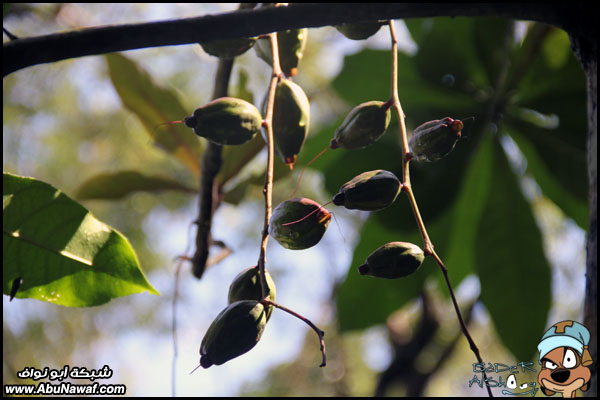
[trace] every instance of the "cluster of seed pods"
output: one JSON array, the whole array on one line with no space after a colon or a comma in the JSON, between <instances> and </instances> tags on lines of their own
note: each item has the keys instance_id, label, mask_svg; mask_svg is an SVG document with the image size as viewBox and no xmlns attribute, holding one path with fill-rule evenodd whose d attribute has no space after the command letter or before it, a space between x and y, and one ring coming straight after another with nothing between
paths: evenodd
<instances>
[{"instance_id":1,"label":"cluster of seed pods","mask_svg":"<svg viewBox=\"0 0 600 400\"><path fill-rule=\"evenodd\" d=\"M257 344L274 309L263 297L259 268L255 266L243 270L230 285L227 307L217 316L205 334L200 347L200 366L207 368L213 365L220 365L247 352ZM252 103L236 98L224 97L215 100L195 110L191 116L184 118L182 122L199 136L220 145L241 145L253 139L262 126L262 115ZM275 152L291 169L308 136L310 117L310 106L308 98L300 86L288 79L283 79L277 84L273 107L273 135ZM269 224L269 235L286 249L301 250L315 246L323 237L331 219L331 213L318 203L308 198L296 197L280 203L273 211ZM373 170L361 173L345 183L331 201L335 205L352 210L377 211L392 205L402 190L402 184L393 172L382 170ZM359 149L369 146L381 138L388 128L391 118L391 102L368 101L353 108L336 131L328 148ZM358 268L359 274L390 279L406 277L416 272L424 260L424 251L413 243L391 242L376 249ZM448 155L461 137L463 121L447 118L426 122L415 129L409 140L409 147L415 161L434 162ZM272 61L270 41L262 38L241 38L200 43L208 54L223 58L234 58L254 47L258 56L270 65ZM295 75L304 51L308 29L297 29L277 33L279 57L283 73L289 78ZM335 28L349 39L364 40L377 32L382 24L377 22L339 25ZM274 302L276 293L275 284L265 268L265 281L267 285L267 299ZM266 112L266 98L261 109Z\"/></svg>"}]
</instances>

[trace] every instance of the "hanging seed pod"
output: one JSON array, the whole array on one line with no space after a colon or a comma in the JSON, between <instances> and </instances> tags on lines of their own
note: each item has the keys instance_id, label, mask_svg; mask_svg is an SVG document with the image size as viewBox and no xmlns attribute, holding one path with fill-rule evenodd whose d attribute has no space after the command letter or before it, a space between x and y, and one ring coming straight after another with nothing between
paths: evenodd
<instances>
[{"instance_id":1,"label":"hanging seed pod","mask_svg":"<svg viewBox=\"0 0 600 400\"><path fill-rule=\"evenodd\" d=\"M186 117L183 121L186 126L192 128L196 134L205 138L217 144L224 145L237 145L245 143L252 139L259 130L262 124L262 116L254 105L243 100L229 97L222 97L211 102L195 110L192 116Z\"/></svg>"},{"instance_id":2,"label":"hanging seed pod","mask_svg":"<svg viewBox=\"0 0 600 400\"><path fill-rule=\"evenodd\" d=\"M309 100L300 86L289 80L283 80L277 84L274 102L273 117L273 122L274 148L279 157L292 169L297 155L300 151L308 135L310 118L310 107ZM263 106L263 111L266 115L266 97ZM263 129L263 137L266 141L266 135Z\"/></svg>"},{"instance_id":3,"label":"hanging seed pod","mask_svg":"<svg viewBox=\"0 0 600 400\"><path fill-rule=\"evenodd\" d=\"M368 38L375 34L380 28L382 24L380 22L374 21L375 22L357 23L348 23L334 26L336 29L346 37L353 40L363 40Z\"/></svg>"},{"instance_id":4,"label":"hanging seed pod","mask_svg":"<svg viewBox=\"0 0 600 400\"><path fill-rule=\"evenodd\" d=\"M330 148L335 149L339 147L347 149L354 149L363 148L377 141L385 132L390 123L391 113L387 103L379 101L372 101L363 103L353 109L347 116L341 125L335 132L334 137L330 143Z\"/></svg>"},{"instance_id":5,"label":"hanging seed pod","mask_svg":"<svg viewBox=\"0 0 600 400\"><path fill-rule=\"evenodd\" d=\"M260 275L259 268L256 266L245 269L236 276L229 287L228 300L229 304L242 300L253 300L260 301L263 299L262 294L262 289L260 281ZM265 278L267 285L267 293L270 300L275 302L276 296L276 289L275 284L269 272L265 269ZM267 306L266 320L268 321L273 310L273 306Z\"/></svg>"},{"instance_id":6,"label":"hanging seed pod","mask_svg":"<svg viewBox=\"0 0 600 400\"><path fill-rule=\"evenodd\" d=\"M456 143L461 137L461 132L464 126L462 121L447 117L441 120L435 120L424 123L415 129L409 141L409 147L415 159L419 161L424 161L431 162L436 161L444 157L452 151Z\"/></svg>"},{"instance_id":7,"label":"hanging seed pod","mask_svg":"<svg viewBox=\"0 0 600 400\"><path fill-rule=\"evenodd\" d=\"M333 199L333 203L339 206L343 206L348 209L355 209L369 211L379 210L387 207L393 203L400 192L401 184L395 174L389 171L381 170L363 172L343 185Z\"/></svg>"},{"instance_id":8,"label":"hanging seed pod","mask_svg":"<svg viewBox=\"0 0 600 400\"><path fill-rule=\"evenodd\" d=\"M220 365L249 351L257 344L260 339L266 323L266 314L263 305L256 301L244 300L232 303L217 316L208 329L201 343L200 350L200 365L204 368L208 368L213 365Z\"/></svg>"},{"instance_id":9,"label":"hanging seed pod","mask_svg":"<svg viewBox=\"0 0 600 400\"><path fill-rule=\"evenodd\" d=\"M227 59L236 57L244 53L254 45L257 39L256 37L250 38L240 38L234 39L216 40L199 43L205 52L213 56Z\"/></svg>"},{"instance_id":10,"label":"hanging seed pod","mask_svg":"<svg viewBox=\"0 0 600 400\"><path fill-rule=\"evenodd\" d=\"M358 270L361 275L370 275L376 277L391 279L405 277L412 274L417 271L424 259L424 253L422 249L412 243L400 242L391 242L380 247L368 256L365 263L359 266Z\"/></svg>"},{"instance_id":11,"label":"hanging seed pod","mask_svg":"<svg viewBox=\"0 0 600 400\"><path fill-rule=\"evenodd\" d=\"M323 236L331 219L331 214L320 206L317 202L306 198L294 198L280 203L273 211L269 224L269 235L279 242L283 247L294 250L300 250L309 248L317 244Z\"/></svg>"},{"instance_id":12,"label":"hanging seed pod","mask_svg":"<svg viewBox=\"0 0 600 400\"><path fill-rule=\"evenodd\" d=\"M308 34L308 28L295 29L277 32L277 38L280 66L283 72L288 78L296 75L298 66L303 56ZM258 56L266 62L269 66L272 65L272 49L268 38L258 39L258 43L254 46Z\"/></svg>"}]
</instances>

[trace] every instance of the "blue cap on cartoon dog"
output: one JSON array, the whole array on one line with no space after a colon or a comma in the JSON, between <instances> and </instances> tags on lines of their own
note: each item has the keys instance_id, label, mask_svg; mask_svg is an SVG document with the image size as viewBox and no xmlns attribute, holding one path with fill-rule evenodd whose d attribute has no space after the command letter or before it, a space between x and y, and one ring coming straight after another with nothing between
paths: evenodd
<instances>
[{"instance_id":1,"label":"blue cap on cartoon dog","mask_svg":"<svg viewBox=\"0 0 600 400\"><path fill-rule=\"evenodd\" d=\"M553 325L543 336L538 346L539 354L539 362L541 365L541 359L552 350L561 347L570 347L577 351L580 355L583 366L591 365L593 362L588 350L588 346L590 339L590 334L587 328L583 325L575 321L563 321Z\"/></svg>"}]
</instances>

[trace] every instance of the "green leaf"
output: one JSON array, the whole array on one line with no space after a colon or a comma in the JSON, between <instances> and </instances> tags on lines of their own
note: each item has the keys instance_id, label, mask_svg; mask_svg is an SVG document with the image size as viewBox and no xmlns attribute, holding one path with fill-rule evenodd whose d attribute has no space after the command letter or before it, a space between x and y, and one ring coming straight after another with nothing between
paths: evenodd
<instances>
[{"instance_id":1,"label":"green leaf","mask_svg":"<svg viewBox=\"0 0 600 400\"><path fill-rule=\"evenodd\" d=\"M340 330L345 331L367 328L385 322L389 315L420 295L425 281L432 274L441 274L438 265L432 257L427 257L417 272L407 277L398 279L385 279L368 276L362 276L357 272L357 267L362 264L369 255L383 244L395 241L400 241L413 243L423 248L422 240L406 196L401 194L392 207L400 208L405 213L403 218L413 222L408 230L388 228L381 223L381 219L373 217L377 212L371 215L361 230L360 240L355 249L352 263L345 281L339 287L337 293L337 311ZM427 226L428 233L434 242L436 250L445 255L451 223L451 213L447 213L435 222Z\"/></svg>"},{"instance_id":2,"label":"green leaf","mask_svg":"<svg viewBox=\"0 0 600 400\"><path fill-rule=\"evenodd\" d=\"M491 178L494 188L488 197L478 229L476 255L477 269L481 285L481 299L488 310L501 340L517 359L528 360L535 353L539 339L544 331L551 302L551 271L543 250L541 234L534 218L530 205L524 197L517 179L498 141L494 141L492 154L493 160L493 172Z\"/></svg>"},{"instance_id":3,"label":"green leaf","mask_svg":"<svg viewBox=\"0 0 600 400\"><path fill-rule=\"evenodd\" d=\"M383 244L394 241L403 241L419 243L420 237L417 230L409 235L402 235L396 230L387 229L376 218L370 217L362 228L359 243L355 249L353 259L345 281L339 288L337 294L337 315L341 332L364 329L374 325L384 323L390 314L411 300L419 295L424 281L433 266L434 262L426 260L416 273L408 277L400 279L385 279L366 276L361 276L356 268L363 263L370 254ZM409 204L404 204L407 209L410 217Z\"/></svg>"},{"instance_id":4,"label":"green leaf","mask_svg":"<svg viewBox=\"0 0 600 400\"><path fill-rule=\"evenodd\" d=\"M570 55L572 55L570 39L567 33L561 29L553 29L544 42L542 50L547 64L549 68L557 70L561 69L568 61Z\"/></svg>"},{"instance_id":5,"label":"green leaf","mask_svg":"<svg viewBox=\"0 0 600 400\"><path fill-rule=\"evenodd\" d=\"M192 113L183 107L173 91L163 88L154 83L150 75L133 61L118 53L112 53L105 56L107 61L109 74L114 86L124 105L138 117L155 143L166 152L173 155L198 177L200 173L199 159L203 148L202 142L191 130L182 124L171 124L164 126L158 126L167 122L181 120Z\"/></svg>"},{"instance_id":6,"label":"green leaf","mask_svg":"<svg viewBox=\"0 0 600 400\"><path fill-rule=\"evenodd\" d=\"M486 73L486 78L488 86L494 86L498 81L499 76L506 62L506 43L513 40L514 32L514 21L504 18L490 17L484 18L474 18L473 36L477 57Z\"/></svg>"},{"instance_id":7,"label":"green leaf","mask_svg":"<svg viewBox=\"0 0 600 400\"><path fill-rule=\"evenodd\" d=\"M456 287L467 275L475 272L476 268L475 251L478 239L478 227L489 192L492 186L491 176L492 172L492 136L488 133L481 141L478 149L468 167L463 174L464 177L457 201L452 212L451 233L449 237L448 250L441 255L447 267L452 284ZM443 282L443 275L439 279Z\"/></svg>"},{"instance_id":8,"label":"green leaf","mask_svg":"<svg viewBox=\"0 0 600 400\"><path fill-rule=\"evenodd\" d=\"M575 196L561 184L556 175L549 170L533 144L522 135L513 130L509 130L511 138L516 142L520 150L527 160L527 170L534 178L544 194L563 210L564 213L575 221L582 229L587 230L589 223L588 207L586 202ZM565 160L558 160L563 168L570 172L571 176L581 172L576 166L578 160L573 163L565 162Z\"/></svg>"},{"instance_id":9,"label":"green leaf","mask_svg":"<svg viewBox=\"0 0 600 400\"><path fill-rule=\"evenodd\" d=\"M232 95L233 97L241 99L246 101L252 104L254 103L254 95L252 91L248 87L248 79L249 81L248 73L244 69L240 68L238 74L238 80L237 84L234 88Z\"/></svg>"},{"instance_id":10,"label":"green leaf","mask_svg":"<svg viewBox=\"0 0 600 400\"><path fill-rule=\"evenodd\" d=\"M141 269L134 251L128 241L120 233L98 220L86 209L52 186L34 179L3 173L3 294L11 293L13 281L20 278L22 282L16 294L16 298L33 298L65 306L80 307L101 305L114 298L147 291L153 294L159 294L148 282Z\"/></svg>"},{"instance_id":11,"label":"green leaf","mask_svg":"<svg viewBox=\"0 0 600 400\"><path fill-rule=\"evenodd\" d=\"M473 86L484 87L489 84L476 50L474 37L476 33L474 27L476 18L462 18L437 18L432 21L430 28L422 32L421 39L418 43L419 49L415 58L416 68L420 77L431 86L449 94L462 92L472 97L472 91L468 89Z\"/></svg>"},{"instance_id":12,"label":"green leaf","mask_svg":"<svg viewBox=\"0 0 600 400\"><path fill-rule=\"evenodd\" d=\"M420 74L414 58L399 51L398 56L398 77L399 93L404 111L408 117L408 126L416 127L425 121L451 116L455 117L473 115L477 106L471 96L456 90L439 85L437 81L433 83L424 80ZM358 53L344 57L344 68L333 81L332 85L339 95L347 101L351 106L348 111L355 106L364 102L375 100L386 101L390 96L390 81L384 77L390 77L390 52L366 49ZM367 79L372 76L383 77L383 79Z\"/></svg>"},{"instance_id":13,"label":"green leaf","mask_svg":"<svg viewBox=\"0 0 600 400\"><path fill-rule=\"evenodd\" d=\"M159 176L149 176L136 171L119 171L119 172L99 174L88 179L80 185L76 192L75 197L79 199L119 199L124 197L129 194L140 191L153 192L167 190L173 190L191 193L196 193L197 190L170 178Z\"/></svg>"}]
</instances>

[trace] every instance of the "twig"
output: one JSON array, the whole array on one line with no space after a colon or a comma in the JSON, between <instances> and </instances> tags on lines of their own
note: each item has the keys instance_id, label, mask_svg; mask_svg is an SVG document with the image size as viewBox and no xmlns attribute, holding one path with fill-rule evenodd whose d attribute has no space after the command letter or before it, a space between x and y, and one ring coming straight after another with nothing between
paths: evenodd
<instances>
[{"instance_id":1,"label":"twig","mask_svg":"<svg viewBox=\"0 0 600 400\"><path fill-rule=\"evenodd\" d=\"M11 41L14 40L18 40L19 38L15 35L13 34L4 27L3 26L3 31Z\"/></svg>"},{"instance_id":2,"label":"twig","mask_svg":"<svg viewBox=\"0 0 600 400\"><path fill-rule=\"evenodd\" d=\"M260 280L263 298L268 298L268 288L265 275L266 251L268 240L268 233L269 223L272 213L272 192L273 182L274 154L273 131L272 126L274 102L277 84L280 79L282 74L279 61L279 53L276 33L271 33L269 37L272 53L272 76L270 82L267 101L267 106L265 118L263 124L267 134L267 167L263 192L265 199L265 213L261 244L259 258L257 263L259 270Z\"/></svg>"},{"instance_id":3,"label":"twig","mask_svg":"<svg viewBox=\"0 0 600 400\"><path fill-rule=\"evenodd\" d=\"M403 177L402 190L407 193L412 210L424 243L424 254L433 256L440 268L444 276L459 322L461 329L478 361L478 362L483 363L479 350L468 331L461 314L460 309L456 300L453 289L448 277L447 270L442 261L435 251L432 243L428 235L419 211L418 206L411 187L409 169L409 164L412 158L408 145L407 134L404 120L405 116L402 110L398 95L397 72L397 42L393 20L389 20L389 25L392 43L392 97L394 101L394 107L397 112L402 140L403 155ZM493 397L491 389L486 385L489 397ZM484 378L486 378L484 371Z\"/></svg>"},{"instance_id":4,"label":"twig","mask_svg":"<svg viewBox=\"0 0 600 400\"><path fill-rule=\"evenodd\" d=\"M326 367L326 353L325 349L324 336L325 332L321 330L308 319L305 317L288 308L274 302L266 298L260 303L266 306L270 305L280 309L302 320L308 325L317 333L319 340L320 346L320 350L322 354L322 362L319 367Z\"/></svg>"}]
</instances>

